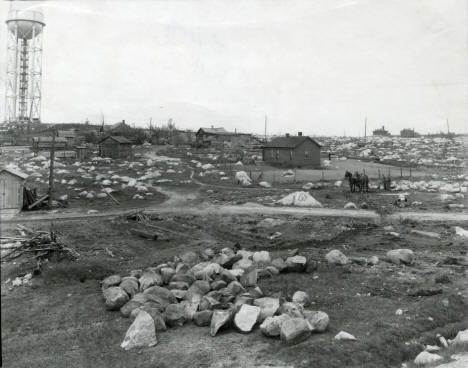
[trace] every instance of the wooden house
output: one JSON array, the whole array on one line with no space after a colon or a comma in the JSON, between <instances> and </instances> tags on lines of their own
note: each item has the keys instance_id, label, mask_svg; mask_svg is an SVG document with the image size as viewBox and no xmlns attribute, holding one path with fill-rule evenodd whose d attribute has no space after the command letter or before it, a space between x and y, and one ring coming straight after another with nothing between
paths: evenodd
<instances>
[{"instance_id":1,"label":"wooden house","mask_svg":"<svg viewBox=\"0 0 468 368\"><path fill-rule=\"evenodd\" d=\"M288 134L282 137L276 137L262 147L262 153L263 161L265 162L287 166L305 166L320 167L321 163L321 144L307 136L303 136L300 131L297 136L291 136Z\"/></svg>"},{"instance_id":2,"label":"wooden house","mask_svg":"<svg viewBox=\"0 0 468 368\"><path fill-rule=\"evenodd\" d=\"M16 170L4 167L0 169L0 212L5 213L13 214L17 213L22 209L23 205L23 189L26 178L27 179L28 175Z\"/></svg>"},{"instance_id":3,"label":"wooden house","mask_svg":"<svg viewBox=\"0 0 468 368\"><path fill-rule=\"evenodd\" d=\"M100 156L104 157L117 158L129 158L132 154L132 142L126 138L121 136L108 136L99 142L99 148Z\"/></svg>"},{"instance_id":4,"label":"wooden house","mask_svg":"<svg viewBox=\"0 0 468 368\"><path fill-rule=\"evenodd\" d=\"M231 142L234 133L226 131L224 128L216 128L213 127L209 128L201 128L197 131L196 136L196 142L198 146L208 147L221 144L225 142Z\"/></svg>"},{"instance_id":5,"label":"wooden house","mask_svg":"<svg viewBox=\"0 0 468 368\"><path fill-rule=\"evenodd\" d=\"M57 136L65 138L67 141L67 145L68 147L72 147L75 146L76 142L76 132L73 130L58 130L57 132Z\"/></svg>"}]
</instances>

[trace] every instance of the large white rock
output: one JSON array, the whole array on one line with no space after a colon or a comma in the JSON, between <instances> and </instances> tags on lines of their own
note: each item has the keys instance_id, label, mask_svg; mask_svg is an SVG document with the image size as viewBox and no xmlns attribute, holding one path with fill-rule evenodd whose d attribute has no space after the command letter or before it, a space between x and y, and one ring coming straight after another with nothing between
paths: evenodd
<instances>
[{"instance_id":1,"label":"large white rock","mask_svg":"<svg viewBox=\"0 0 468 368\"><path fill-rule=\"evenodd\" d=\"M248 174L244 171L238 171L240 172L236 172L235 177L236 181L240 184L244 186L248 186L251 185L251 180Z\"/></svg>"},{"instance_id":2,"label":"large white rock","mask_svg":"<svg viewBox=\"0 0 468 368\"><path fill-rule=\"evenodd\" d=\"M123 349L128 350L134 348L148 347L155 346L157 342L155 326L153 319L147 312L141 310L128 330L122 343L121 346Z\"/></svg>"},{"instance_id":3,"label":"large white rock","mask_svg":"<svg viewBox=\"0 0 468 368\"><path fill-rule=\"evenodd\" d=\"M333 250L329 252L328 252L325 257L328 262L328 263L338 265L344 265L348 263L349 261L348 259L341 251L337 250Z\"/></svg>"},{"instance_id":4,"label":"large white rock","mask_svg":"<svg viewBox=\"0 0 468 368\"><path fill-rule=\"evenodd\" d=\"M306 267L307 261L306 257L298 255L292 257L288 257L286 260L286 264L288 272L302 272L304 271Z\"/></svg>"},{"instance_id":5,"label":"large white rock","mask_svg":"<svg viewBox=\"0 0 468 368\"><path fill-rule=\"evenodd\" d=\"M292 319L287 319L281 324L280 331L280 336L282 340L290 344L298 343L306 339L310 336L310 327L308 323L305 319L301 318L290 318Z\"/></svg>"},{"instance_id":6,"label":"large white rock","mask_svg":"<svg viewBox=\"0 0 468 368\"><path fill-rule=\"evenodd\" d=\"M219 330L220 329L228 324L231 319L231 311L229 310L215 310L213 313L211 320L210 328L210 332L211 336L215 336Z\"/></svg>"},{"instance_id":7,"label":"large white rock","mask_svg":"<svg viewBox=\"0 0 468 368\"><path fill-rule=\"evenodd\" d=\"M275 315L279 308L280 303L278 298L266 297L262 297L264 298L259 298L254 300L254 305L260 308L259 322L264 320L268 317L271 317Z\"/></svg>"},{"instance_id":8,"label":"large white rock","mask_svg":"<svg viewBox=\"0 0 468 368\"><path fill-rule=\"evenodd\" d=\"M271 263L271 260L270 255L268 251L258 251L253 254L253 261L258 264L262 265Z\"/></svg>"},{"instance_id":9,"label":"large white rock","mask_svg":"<svg viewBox=\"0 0 468 368\"><path fill-rule=\"evenodd\" d=\"M428 351L423 351L417 355L414 361L415 365L426 365L437 361L443 359L440 355L432 353L426 352Z\"/></svg>"},{"instance_id":10,"label":"large white rock","mask_svg":"<svg viewBox=\"0 0 468 368\"><path fill-rule=\"evenodd\" d=\"M467 330L459 331L456 336L455 339L453 339L452 343L456 345L468 345L468 328Z\"/></svg>"},{"instance_id":11,"label":"large white rock","mask_svg":"<svg viewBox=\"0 0 468 368\"><path fill-rule=\"evenodd\" d=\"M234 318L234 325L242 332L250 332L259 319L260 313L260 309L259 307L246 304L242 304L239 310L236 314Z\"/></svg>"},{"instance_id":12,"label":"large white rock","mask_svg":"<svg viewBox=\"0 0 468 368\"><path fill-rule=\"evenodd\" d=\"M300 191L289 194L276 203L288 206L313 207L322 207L321 203L311 196L309 193Z\"/></svg>"},{"instance_id":13,"label":"large white rock","mask_svg":"<svg viewBox=\"0 0 468 368\"><path fill-rule=\"evenodd\" d=\"M429 238L440 239L440 234L433 232L424 231L412 229L410 233L414 235L416 235Z\"/></svg>"},{"instance_id":14,"label":"large white rock","mask_svg":"<svg viewBox=\"0 0 468 368\"><path fill-rule=\"evenodd\" d=\"M344 209L357 209L357 208L356 204L352 202L349 202L345 204Z\"/></svg>"},{"instance_id":15,"label":"large white rock","mask_svg":"<svg viewBox=\"0 0 468 368\"><path fill-rule=\"evenodd\" d=\"M401 263L406 264L412 264L414 260L414 253L412 250L408 249L395 249L387 252L386 256L392 263L399 264Z\"/></svg>"},{"instance_id":16,"label":"large white rock","mask_svg":"<svg viewBox=\"0 0 468 368\"><path fill-rule=\"evenodd\" d=\"M466 230L460 227L456 226L455 225L454 229L457 236L468 238L468 230Z\"/></svg>"},{"instance_id":17,"label":"large white rock","mask_svg":"<svg viewBox=\"0 0 468 368\"><path fill-rule=\"evenodd\" d=\"M351 341L355 341L356 339L354 336L344 331L340 331L337 335L335 335L334 339L338 340Z\"/></svg>"},{"instance_id":18,"label":"large white rock","mask_svg":"<svg viewBox=\"0 0 468 368\"><path fill-rule=\"evenodd\" d=\"M129 299L128 294L120 287L116 286L112 286L104 290L103 293L105 300L106 309L111 310L119 310Z\"/></svg>"}]
</instances>

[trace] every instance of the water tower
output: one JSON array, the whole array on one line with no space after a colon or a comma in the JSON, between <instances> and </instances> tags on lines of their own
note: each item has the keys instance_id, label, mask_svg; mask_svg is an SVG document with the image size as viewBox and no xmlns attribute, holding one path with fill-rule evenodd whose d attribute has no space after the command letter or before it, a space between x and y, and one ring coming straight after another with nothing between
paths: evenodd
<instances>
[{"instance_id":1,"label":"water tower","mask_svg":"<svg viewBox=\"0 0 468 368\"><path fill-rule=\"evenodd\" d=\"M42 12L29 10L10 10L7 21L7 67L6 88L5 121L17 125L22 131L26 125L30 128L30 122L40 122L41 104L42 49L42 41L43 31L45 24Z\"/></svg>"}]
</instances>

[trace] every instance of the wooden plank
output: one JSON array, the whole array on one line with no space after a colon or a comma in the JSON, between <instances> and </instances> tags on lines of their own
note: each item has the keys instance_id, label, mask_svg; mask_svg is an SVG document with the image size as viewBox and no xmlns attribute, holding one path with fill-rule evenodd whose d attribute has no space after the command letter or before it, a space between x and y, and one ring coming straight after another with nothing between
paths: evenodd
<instances>
[{"instance_id":1,"label":"wooden plank","mask_svg":"<svg viewBox=\"0 0 468 368\"><path fill-rule=\"evenodd\" d=\"M43 202L45 199L49 198L49 195L47 194L45 195L44 196L40 198L32 204L28 206L29 211L30 210L35 207L39 204Z\"/></svg>"}]
</instances>

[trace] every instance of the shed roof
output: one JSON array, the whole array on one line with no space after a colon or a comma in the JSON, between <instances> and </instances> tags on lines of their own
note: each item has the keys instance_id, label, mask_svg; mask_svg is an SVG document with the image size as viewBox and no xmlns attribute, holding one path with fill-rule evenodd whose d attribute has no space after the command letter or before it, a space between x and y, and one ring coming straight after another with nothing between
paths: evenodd
<instances>
[{"instance_id":1,"label":"shed roof","mask_svg":"<svg viewBox=\"0 0 468 368\"><path fill-rule=\"evenodd\" d=\"M230 135L235 134L227 131L222 127L218 128L200 128L198 132L202 131L209 134L218 135Z\"/></svg>"},{"instance_id":2,"label":"shed roof","mask_svg":"<svg viewBox=\"0 0 468 368\"><path fill-rule=\"evenodd\" d=\"M109 139L109 138L121 144L132 144L132 142L126 138L122 136L118 136L114 135L116 136L109 136L101 140L99 143L101 143Z\"/></svg>"},{"instance_id":3,"label":"shed roof","mask_svg":"<svg viewBox=\"0 0 468 368\"><path fill-rule=\"evenodd\" d=\"M286 136L282 137L279 137L275 138L263 146L265 148L294 148L296 147L302 143L307 140L311 140L314 143L320 147L323 147L320 143L313 139L307 136Z\"/></svg>"},{"instance_id":4,"label":"shed roof","mask_svg":"<svg viewBox=\"0 0 468 368\"><path fill-rule=\"evenodd\" d=\"M53 137L47 136L41 136L39 137L35 137L34 140L40 142L48 142L52 143L53 139ZM64 137L55 137L55 143L67 143L67 139Z\"/></svg>"},{"instance_id":5,"label":"shed roof","mask_svg":"<svg viewBox=\"0 0 468 368\"><path fill-rule=\"evenodd\" d=\"M24 180L27 179L28 175L18 170L13 169L8 167L2 167L4 168L0 168L0 173L5 171Z\"/></svg>"},{"instance_id":6,"label":"shed roof","mask_svg":"<svg viewBox=\"0 0 468 368\"><path fill-rule=\"evenodd\" d=\"M74 130L58 130L58 136L60 137L64 137L73 138L77 135L76 134Z\"/></svg>"}]
</instances>

